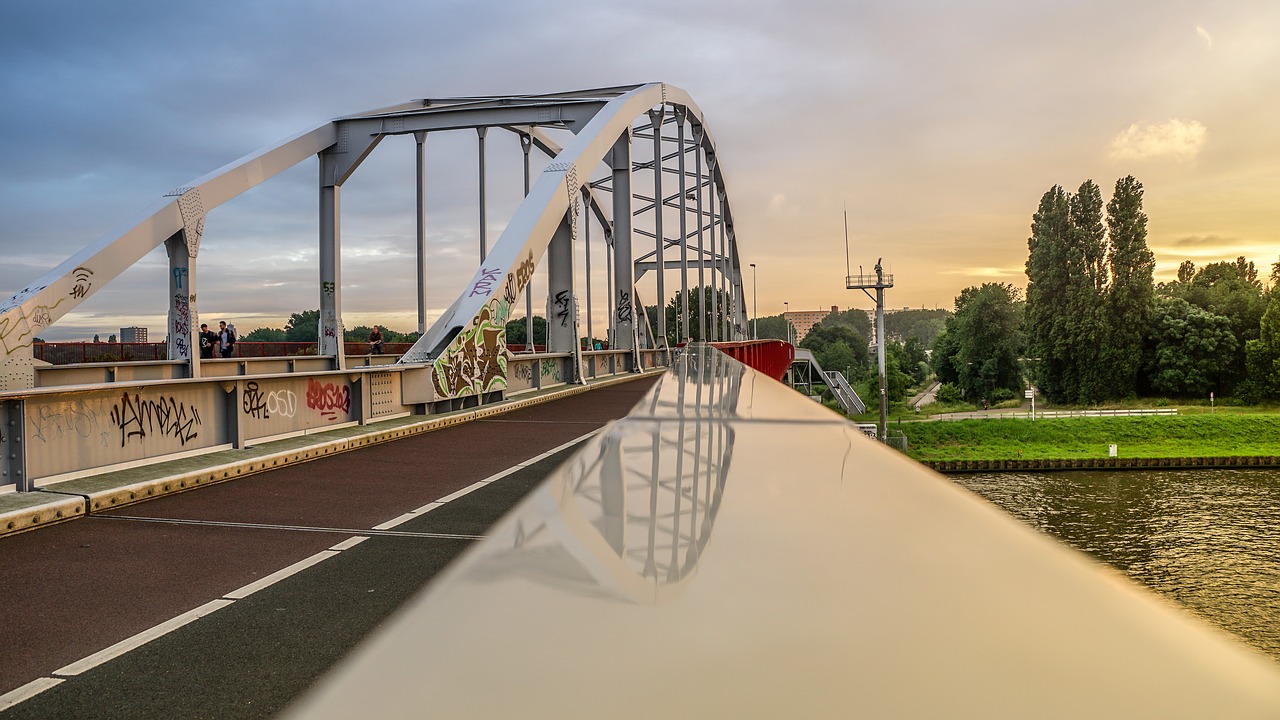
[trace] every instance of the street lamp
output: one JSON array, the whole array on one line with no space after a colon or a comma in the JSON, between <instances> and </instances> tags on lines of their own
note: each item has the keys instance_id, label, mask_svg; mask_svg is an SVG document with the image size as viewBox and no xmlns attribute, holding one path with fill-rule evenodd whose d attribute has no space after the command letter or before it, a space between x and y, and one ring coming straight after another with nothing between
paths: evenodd
<instances>
[{"instance_id":1,"label":"street lamp","mask_svg":"<svg viewBox=\"0 0 1280 720\"><path fill-rule=\"evenodd\" d=\"M789 302L784 301L784 321L786 328L787 342L791 344L791 326L789 318Z\"/></svg>"},{"instance_id":2,"label":"street lamp","mask_svg":"<svg viewBox=\"0 0 1280 720\"><path fill-rule=\"evenodd\" d=\"M758 283L756 277L756 270L757 266L754 262L749 265L753 271L753 303L752 340L758 339L758 302L757 295Z\"/></svg>"}]
</instances>

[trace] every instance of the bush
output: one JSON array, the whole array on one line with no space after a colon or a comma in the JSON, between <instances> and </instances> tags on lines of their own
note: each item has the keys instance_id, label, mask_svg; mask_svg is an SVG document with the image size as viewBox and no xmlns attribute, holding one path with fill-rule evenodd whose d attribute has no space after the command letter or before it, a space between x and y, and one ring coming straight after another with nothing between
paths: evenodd
<instances>
[{"instance_id":1,"label":"bush","mask_svg":"<svg viewBox=\"0 0 1280 720\"><path fill-rule=\"evenodd\" d=\"M993 404L995 404L1019 398L1019 394L1007 388L997 388L990 393L989 401Z\"/></svg>"},{"instance_id":2,"label":"bush","mask_svg":"<svg viewBox=\"0 0 1280 720\"><path fill-rule=\"evenodd\" d=\"M953 404L963 402L963 398L961 392L958 387L953 384L945 383L939 387L935 397L935 402L943 404Z\"/></svg>"}]
</instances>

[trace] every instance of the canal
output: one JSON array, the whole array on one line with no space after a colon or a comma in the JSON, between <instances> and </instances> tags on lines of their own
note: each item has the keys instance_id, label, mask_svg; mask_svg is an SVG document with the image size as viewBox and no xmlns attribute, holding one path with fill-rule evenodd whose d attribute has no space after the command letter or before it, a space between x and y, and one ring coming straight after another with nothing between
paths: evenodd
<instances>
[{"instance_id":1,"label":"canal","mask_svg":"<svg viewBox=\"0 0 1280 720\"><path fill-rule=\"evenodd\" d=\"M1025 522L1121 570L1131 578L1169 598L1209 622L1227 630L1280 661L1280 469L1083 471L1024 473L960 474L948 476Z\"/></svg>"}]
</instances>

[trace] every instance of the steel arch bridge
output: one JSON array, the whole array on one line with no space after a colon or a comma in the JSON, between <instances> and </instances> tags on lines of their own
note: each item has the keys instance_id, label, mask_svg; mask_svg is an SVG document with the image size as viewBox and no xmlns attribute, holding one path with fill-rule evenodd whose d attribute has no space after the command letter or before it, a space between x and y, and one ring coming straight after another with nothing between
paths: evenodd
<instances>
[{"instance_id":1,"label":"steel arch bridge","mask_svg":"<svg viewBox=\"0 0 1280 720\"><path fill-rule=\"evenodd\" d=\"M629 369L642 368L641 349L666 349L670 338L725 340L744 338L746 308L736 235L722 167L702 112L685 91L662 82L564 93L418 100L328 121L227 165L166 194L125 225L96 241L0 304L0 390L21 391L40 386L32 345L37 333L71 311L162 243L169 257L168 355L171 379L206 377L196 348L198 259L205 218L212 209L315 155L319 160L319 352L333 372L345 370L342 312L341 194L343 185L387 136L412 135L417 145L418 293L419 340L397 361L401 367L430 367L429 387L413 400L486 399L510 387L505 327L523 292L530 331L534 313L529 281L546 255L548 351L569 354L565 382L580 382L585 374L579 336L592 337L591 231L598 226L605 247L608 335L613 349L627 352ZM479 251L476 271L455 301L430 327L426 327L424 143L429 133L473 131L479 139ZM486 237L485 137L490 130L517 134L524 154L525 196L491 248ZM636 284L648 271L655 271L658 318L649 324ZM669 328L664 308L678 274L680 304L696 293L698 308L682 308ZM578 289L574 251L580 242L586 251L585 294ZM534 149L551 159L531 183L529 157Z\"/></svg>"}]
</instances>

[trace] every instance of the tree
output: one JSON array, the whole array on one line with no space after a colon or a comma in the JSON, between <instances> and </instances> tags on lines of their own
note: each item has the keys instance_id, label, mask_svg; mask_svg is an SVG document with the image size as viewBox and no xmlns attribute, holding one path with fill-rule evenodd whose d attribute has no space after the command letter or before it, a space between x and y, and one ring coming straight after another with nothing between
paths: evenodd
<instances>
[{"instance_id":1,"label":"tree","mask_svg":"<svg viewBox=\"0 0 1280 720\"><path fill-rule=\"evenodd\" d=\"M987 283L979 287L966 287L956 299L956 313L947 322L946 331L935 344L934 359L939 381L955 384L967 399L974 400L985 398L992 399L1002 390L1004 394L1020 392L1023 386L1019 359L1022 347L1022 319L1024 312L1017 289L1006 283Z\"/></svg>"},{"instance_id":2,"label":"tree","mask_svg":"<svg viewBox=\"0 0 1280 720\"><path fill-rule=\"evenodd\" d=\"M1190 262L1184 262L1179 271L1179 282L1161 284L1159 291L1162 296L1182 299L1210 314L1227 318L1237 344L1235 352L1224 360L1226 367L1219 390L1224 393L1232 391L1235 385L1245 378L1247 342L1258 339L1261 319L1268 306L1254 264L1243 257L1239 257L1234 261L1212 263L1196 271Z\"/></svg>"},{"instance_id":3,"label":"tree","mask_svg":"<svg viewBox=\"0 0 1280 720\"><path fill-rule=\"evenodd\" d=\"M1108 255L1111 277L1111 287L1109 295L1109 323L1106 346L1101 356L1112 377L1111 396L1129 395L1134 393L1141 360L1143 341L1154 312L1155 288L1153 279L1155 259L1146 242L1147 217L1142 209L1143 187L1132 175L1117 181L1111 201L1107 204L1107 222L1111 247Z\"/></svg>"},{"instance_id":4,"label":"tree","mask_svg":"<svg viewBox=\"0 0 1280 720\"><path fill-rule=\"evenodd\" d=\"M527 318L518 318L508 321L505 326L506 330L506 340L508 344L528 345L527 335ZM546 345L547 327L546 319L539 315L533 315L533 323L534 345Z\"/></svg>"},{"instance_id":5,"label":"tree","mask_svg":"<svg viewBox=\"0 0 1280 720\"><path fill-rule=\"evenodd\" d=\"M860 368L866 365L868 343L866 337L847 325L819 323L815 325L799 344L800 347L812 351L819 364L826 370L843 370L849 366L856 366Z\"/></svg>"},{"instance_id":6,"label":"tree","mask_svg":"<svg viewBox=\"0 0 1280 720\"><path fill-rule=\"evenodd\" d=\"M284 342L286 338L285 330L274 328L261 327L253 330L240 338L241 341L258 342Z\"/></svg>"},{"instance_id":7,"label":"tree","mask_svg":"<svg viewBox=\"0 0 1280 720\"><path fill-rule=\"evenodd\" d=\"M1248 341L1246 345L1247 379L1243 384L1241 395L1246 401L1255 402L1264 398L1273 400L1280 397L1280 293L1272 291L1267 309L1260 322L1259 335L1258 339Z\"/></svg>"},{"instance_id":8,"label":"tree","mask_svg":"<svg viewBox=\"0 0 1280 720\"><path fill-rule=\"evenodd\" d=\"M94 343L98 343L100 342L100 338L99 334L95 334L93 337L93 341Z\"/></svg>"},{"instance_id":9,"label":"tree","mask_svg":"<svg viewBox=\"0 0 1280 720\"><path fill-rule=\"evenodd\" d=\"M730 339L723 337L722 324L728 312L726 301L728 295L721 290L710 286L705 286L700 293L699 288L691 288L687 292L682 303L680 292L673 296L666 306L666 330L669 343L674 345L689 339L700 341L704 339L700 328L705 324L707 341L716 341ZM655 333L658 329L656 310L651 319ZM682 308L685 312L684 319L678 321ZM733 324L734 318L730 317L730 323ZM748 326L743 332L751 331ZM683 329L685 337L680 336Z\"/></svg>"},{"instance_id":10,"label":"tree","mask_svg":"<svg viewBox=\"0 0 1280 720\"><path fill-rule=\"evenodd\" d=\"M1070 203L1067 195L1060 186L1055 186L1042 196L1037 212L1033 215L1026 272L1028 278L1026 307L1028 336L1027 341L1030 354L1038 357L1036 382L1044 395L1054 401L1075 401L1079 394L1078 379L1071 350L1067 266L1067 248L1070 230Z\"/></svg>"},{"instance_id":11,"label":"tree","mask_svg":"<svg viewBox=\"0 0 1280 720\"><path fill-rule=\"evenodd\" d=\"M885 319L886 336L899 337L905 341L915 337L927 347L932 345L945 326L946 319L952 314L949 310L935 309L921 309L917 310L902 310L886 314ZM867 332L870 333L870 321L868 320Z\"/></svg>"},{"instance_id":12,"label":"tree","mask_svg":"<svg viewBox=\"0 0 1280 720\"><path fill-rule=\"evenodd\" d=\"M1227 318L1212 314L1179 298L1159 298L1156 304L1151 335L1152 351L1147 369L1152 391L1173 396L1201 397L1212 391L1223 392L1222 381L1238 345Z\"/></svg>"},{"instance_id":13,"label":"tree","mask_svg":"<svg viewBox=\"0 0 1280 720\"><path fill-rule=\"evenodd\" d=\"M756 334L759 339L770 339L787 340L789 323L781 314L776 316L762 317L756 319Z\"/></svg>"},{"instance_id":14,"label":"tree","mask_svg":"<svg viewBox=\"0 0 1280 720\"><path fill-rule=\"evenodd\" d=\"M111 343L115 343L117 342L117 338L116 334L111 334L109 337L108 342Z\"/></svg>"},{"instance_id":15,"label":"tree","mask_svg":"<svg viewBox=\"0 0 1280 720\"><path fill-rule=\"evenodd\" d=\"M913 336L907 338L902 344L902 370L911 376L914 384L920 384L924 382L931 372L925 345L918 337Z\"/></svg>"},{"instance_id":16,"label":"tree","mask_svg":"<svg viewBox=\"0 0 1280 720\"><path fill-rule=\"evenodd\" d=\"M1070 353L1078 386L1078 401L1095 403L1115 393L1114 380L1101 360L1109 333L1106 312L1108 278L1106 231L1103 221L1103 204L1100 189L1090 180L1086 180L1069 200L1071 224L1067 252L1069 258L1067 283L1068 287L1065 328L1071 346Z\"/></svg>"},{"instance_id":17,"label":"tree","mask_svg":"<svg viewBox=\"0 0 1280 720\"><path fill-rule=\"evenodd\" d=\"M866 311L854 308L845 311L831 313L825 316L815 327L822 326L830 327L835 326L843 326L851 329L864 338L869 338L872 332L872 323ZM888 320L885 325L888 326Z\"/></svg>"},{"instance_id":18,"label":"tree","mask_svg":"<svg viewBox=\"0 0 1280 720\"><path fill-rule=\"evenodd\" d=\"M318 342L320 311L316 309L292 313L284 328L285 340L289 342Z\"/></svg>"}]
</instances>

